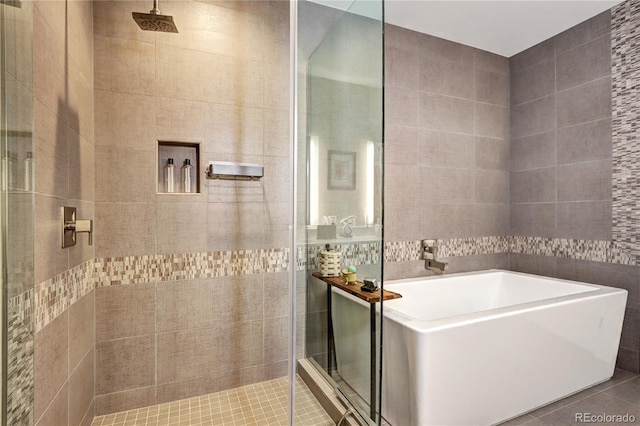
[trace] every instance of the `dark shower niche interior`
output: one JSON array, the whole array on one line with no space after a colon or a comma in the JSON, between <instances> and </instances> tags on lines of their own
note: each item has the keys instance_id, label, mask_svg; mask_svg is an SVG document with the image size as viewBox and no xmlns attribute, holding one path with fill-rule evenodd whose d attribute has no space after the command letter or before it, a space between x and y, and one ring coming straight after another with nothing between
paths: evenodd
<instances>
[{"instance_id":1,"label":"dark shower niche interior","mask_svg":"<svg viewBox=\"0 0 640 426\"><path fill-rule=\"evenodd\" d=\"M196 194L200 193L200 143L167 141L158 141L157 180L157 192L163 194ZM164 185L164 169L169 158L172 158L174 162L174 192L166 192ZM181 176L181 169L185 162L185 159L189 159L191 166L191 193L186 193L183 188Z\"/></svg>"}]
</instances>

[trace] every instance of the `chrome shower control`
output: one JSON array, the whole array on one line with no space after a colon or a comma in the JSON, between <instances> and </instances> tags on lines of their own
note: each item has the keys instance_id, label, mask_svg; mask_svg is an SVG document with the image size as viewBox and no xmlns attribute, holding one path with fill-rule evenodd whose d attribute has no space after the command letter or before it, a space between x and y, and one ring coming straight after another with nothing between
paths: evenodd
<instances>
[{"instance_id":1,"label":"chrome shower control","mask_svg":"<svg viewBox=\"0 0 640 426\"><path fill-rule=\"evenodd\" d=\"M76 207L66 207L66 206L62 208L62 225L63 229L62 236L62 248L72 247L76 245L76 234L82 232L88 233L88 241L89 245L92 245L92 238L93 224L92 220L76 220Z\"/></svg>"}]
</instances>

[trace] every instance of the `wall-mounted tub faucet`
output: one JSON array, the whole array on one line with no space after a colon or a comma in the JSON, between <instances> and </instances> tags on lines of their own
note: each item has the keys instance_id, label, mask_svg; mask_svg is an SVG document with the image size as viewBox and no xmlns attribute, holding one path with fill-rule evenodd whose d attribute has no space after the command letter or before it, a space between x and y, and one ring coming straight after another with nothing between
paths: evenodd
<instances>
[{"instance_id":1,"label":"wall-mounted tub faucet","mask_svg":"<svg viewBox=\"0 0 640 426\"><path fill-rule=\"evenodd\" d=\"M437 250L437 240L421 240L422 248L422 257L425 261L425 269L437 269L443 272L448 263L442 262L436 260Z\"/></svg>"}]
</instances>

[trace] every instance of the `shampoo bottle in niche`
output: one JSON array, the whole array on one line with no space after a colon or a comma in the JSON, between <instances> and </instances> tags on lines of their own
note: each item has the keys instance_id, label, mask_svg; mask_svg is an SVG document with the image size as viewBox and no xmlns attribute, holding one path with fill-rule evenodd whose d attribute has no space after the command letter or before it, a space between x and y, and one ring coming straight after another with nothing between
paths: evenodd
<instances>
[{"instance_id":1,"label":"shampoo bottle in niche","mask_svg":"<svg viewBox=\"0 0 640 426\"><path fill-rule=\"evenodd\" d=\"M2 190L9 190L13 188L13 158L10 152L6 152L2 159Z\"/></svg>"},{"instance_id":2,"label":"shampoo bottle in niche","mask_svg":"<svg viewBox=\"0 0 640 426\"><path fill-rule=\"evenodd\" d=\"M175 167L173 163L173 158L168 158L167 163L164 167L164 192L169 193L174 193L174 177Z\"/></svg>"},{"instance_id":3,"label":"shampoo bottle in niche","mask_svg":"<svg viewBox=\"0 0 640 426\"><path fill-rule=\"evenodd\" d=\"M191 193L191 175L192 167L190 163L190 159L185 159L183 165L181 169L181 175L182 191L185 193Z\"/></svg>"},{"instance_id":4,"label":"shampoo bottle in niche","mask_svg":"<svg viewBox=\"0 0 640 426\"><path fill-rule=\"evenodd\" d=\"M33 190L33 152L27 152L26 157L24 161L24 171L25 175L24 182L24 188L27 192Z\"/></svg>"}]
</instances>

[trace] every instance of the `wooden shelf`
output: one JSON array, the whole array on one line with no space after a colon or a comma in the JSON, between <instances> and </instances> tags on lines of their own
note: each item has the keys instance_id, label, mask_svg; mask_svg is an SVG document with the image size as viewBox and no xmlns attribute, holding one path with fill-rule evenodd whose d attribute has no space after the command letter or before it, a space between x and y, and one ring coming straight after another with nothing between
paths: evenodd
<instances>
[{"instance_id":1,"label":"wooden shelf","mask_svg":"<svg viewBox=\"0 0 640 426\"><path fill-rule=\"evenodd\" d=\"M353 284L347 284L347 283L344 277L322 277L319 272L314 272L312 275L317 278L350 294L351 294L368 303L373 304L380 302L380 289L373 292L367 292L360 289L364 282L357 281ZM384 293L384 300L388 300L400 298L403 296L401 294L385 290Z\"/></svg>"}]
</instances>

